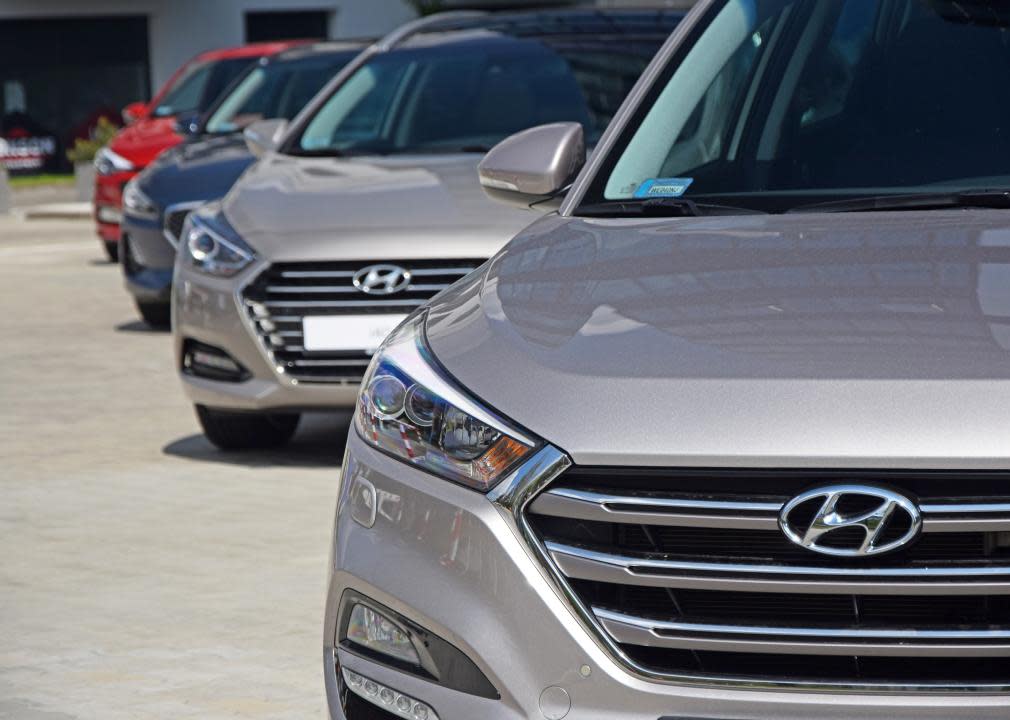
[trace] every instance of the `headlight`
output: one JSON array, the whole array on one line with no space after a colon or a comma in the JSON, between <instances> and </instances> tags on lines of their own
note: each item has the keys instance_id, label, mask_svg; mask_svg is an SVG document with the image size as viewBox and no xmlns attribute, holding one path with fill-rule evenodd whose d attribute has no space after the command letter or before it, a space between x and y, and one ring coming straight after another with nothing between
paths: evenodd
<instances>
[{"instance_id":1,"label":"headlight","mask_svg":"<svg viewBox=\"0 0 1010 720\"><path fill-rule=\"evenodd\" d=\"M420 314L407 321L387 339L376 355L363 382L355 415L355 424L360 435L366 442L398 459L449 480L483 492L490 491L520 461L536 449L538 442L479 404L452 384L437 366L423 339L424 314Z\"/></svg>"},{"instance_id":2,"label":"headlight","mask_svg":"<svg viewBox=\"0 0 1010 720\"><path fill-rule=\"evenodd\" d=\"M138 181L139 177L136 177L127 183L123 193L123 208L133 215L142 218L156 220L159 216L159 211L157 205L139 188Z\"/></svg>"},{"instance_id":3,"label":"headlight","mask_svg":"<svg viewBox=\"0 0 1010 720\"><path fill-rule=\"evenodd\" d=\"M179 250L181 258L193 267L208 274L225 277L233 276L249 264L255 257L255 253L238 235L231 227L220 211L213 215L191 213L187 218L181 237Z\"/></svg>"},{"instance_id":4,"label":"headlight","mask_svg":"<svg viewBox=\"0 0 1010 720\"><path fill-rule=\"evenodd\" d=\"M102 175L108 175L120 172L127 172L135 169L134 163L106 147L99 150L96 154L94 164L97 172Z\"/></svg>"}]
</instances>

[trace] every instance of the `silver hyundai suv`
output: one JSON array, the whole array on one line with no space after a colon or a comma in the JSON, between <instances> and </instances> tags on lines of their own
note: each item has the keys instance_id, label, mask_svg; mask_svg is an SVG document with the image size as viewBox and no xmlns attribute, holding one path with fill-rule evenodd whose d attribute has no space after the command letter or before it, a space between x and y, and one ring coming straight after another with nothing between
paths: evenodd
<instances>
[{"instance_id":1,"label":"silver hyundai suv","mask_svg":"<svg viewBox=\"0 0 1010 720\"><path fill-rule=\"evenodd\" d=\"M480 269L407 318L378 351L364 381L339 488L324 639L324 668L331 718L519 719L573 720L1007 718L1010 705L1010 79L1010 13L1003 4L965 0L708 0L698 4L643 76L555 214L538 220ZM482 161L481 181L499 199L522 204L562 188L583 159L577 126L537 128L503 142Z\"/></svg>"},{"instance_id":2,"label":"silver hyundai suv","mask_svg":"<svg viewBox=\"0 0 1010 720\"><path fill-rule=\"evenodd\" d=\"M359 384L376 346L409 312L484 262L532 219L528 210L502 206L485 197L477 182L477 164L490 146L516 131L552 121L578 122L594 143L682 14L670 11L569 11L425 19L379 42L354 61L285 130L283 121L265 121L248 129L251 145L264 155L239 180L222 202L190 214L179 245L173 285L174 329L179 370L208 439L225 449L284 444L295 430L301 410L353 407Z\"/></svg>"}]
</instances>

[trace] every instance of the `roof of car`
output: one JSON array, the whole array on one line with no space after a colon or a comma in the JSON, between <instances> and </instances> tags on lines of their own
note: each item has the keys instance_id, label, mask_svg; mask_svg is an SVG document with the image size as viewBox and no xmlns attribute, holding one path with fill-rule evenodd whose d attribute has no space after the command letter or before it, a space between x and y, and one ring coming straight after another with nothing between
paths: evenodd
<instances>
[{"instance_id":1,"label":"roof of car","mask_svg":"<svg viewBox=\"0 0 1010 720\"><path fill-rule=\"evenodd\" d=\"M584 9L548 10L457 15L448 13L442 22L437 14L429 18L427 23L400 40L399 46L433 45L441 42L456 42L461 34L465 36L479 30L521 38L625 36L632 38L638 36L667 36L686 14L683 10L655 8L651 9Z\"/></svg>"},{"instance_id":2,"label":"roof of car","mask_svg":"<svg viewBox=\"0 0 1010 720\"><path fill-rule=\"evenodd\" d=\"M272 57L272 59L281 61L294 60L321 54L354 53L360 52L374 42L375 38L362 38L360 39L351 39L313 42L288 49Z\"/></svg>"},{"instance_id":3,"label":"roof of car","mask_svg":"<svg viewBox=\"0 0 1010 720\"><path fill-rule=\"evenodd\" d=\"M309 43L309 40L289 40L271 42L253 43L232 47L215 49L203 52L195 58L199 61L210 61L274 55L283 51Z\"/></svg>"}]
</instances>

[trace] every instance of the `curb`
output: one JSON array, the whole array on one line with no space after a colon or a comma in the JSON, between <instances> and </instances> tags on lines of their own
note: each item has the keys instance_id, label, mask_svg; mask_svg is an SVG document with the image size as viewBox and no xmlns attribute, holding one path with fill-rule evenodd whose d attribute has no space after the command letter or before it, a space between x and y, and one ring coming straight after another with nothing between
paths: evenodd
<instances>
[{"instance_id":1,"label":"curb","mask_svg":"<svg viewBox=\"0 0 1010 720\"><path fill-rule=\"evenodd\" d=\"M71 203L56 203L17 208L13 208L13 213L22 220L40 220L63 219L69 220L88 219L92 217L93 213L92 202L73 202Z\"/></svg>"}]
</instances>

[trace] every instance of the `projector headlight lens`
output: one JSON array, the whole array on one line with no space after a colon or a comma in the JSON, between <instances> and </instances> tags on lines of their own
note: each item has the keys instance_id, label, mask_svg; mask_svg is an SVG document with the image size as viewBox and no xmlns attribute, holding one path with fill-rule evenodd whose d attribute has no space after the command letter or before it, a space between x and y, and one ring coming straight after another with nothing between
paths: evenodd
<instances>
[{"instance_id":1,"label":"projector headlight lens","mask_svg":"<svg viewBox=\"0 0 1010 720\"><path fill-rule=\"evenodd\" d=\"M223 277L233 276L252 262L256 253L240 238L221 213L211 215L192 213L188 216L181 236L180 251L184 259L193 267L208 274Z\"/></svg>"},{"instance_id":2,"label":"projector headlight lens","mask_svg":"<svg viewBox=\"0 0 1010 720\"><path fill-rule=\"evenodd\" d=\"M374 358L362 385L355 420L358 432L367 443L401 460L449 480L486 493L502 480L507 472L536 449L540 443L475 401L449 381L435 362L423 339L424 314L419 314L408 320L387 339Z\"/></svg>"}]
</instances>

